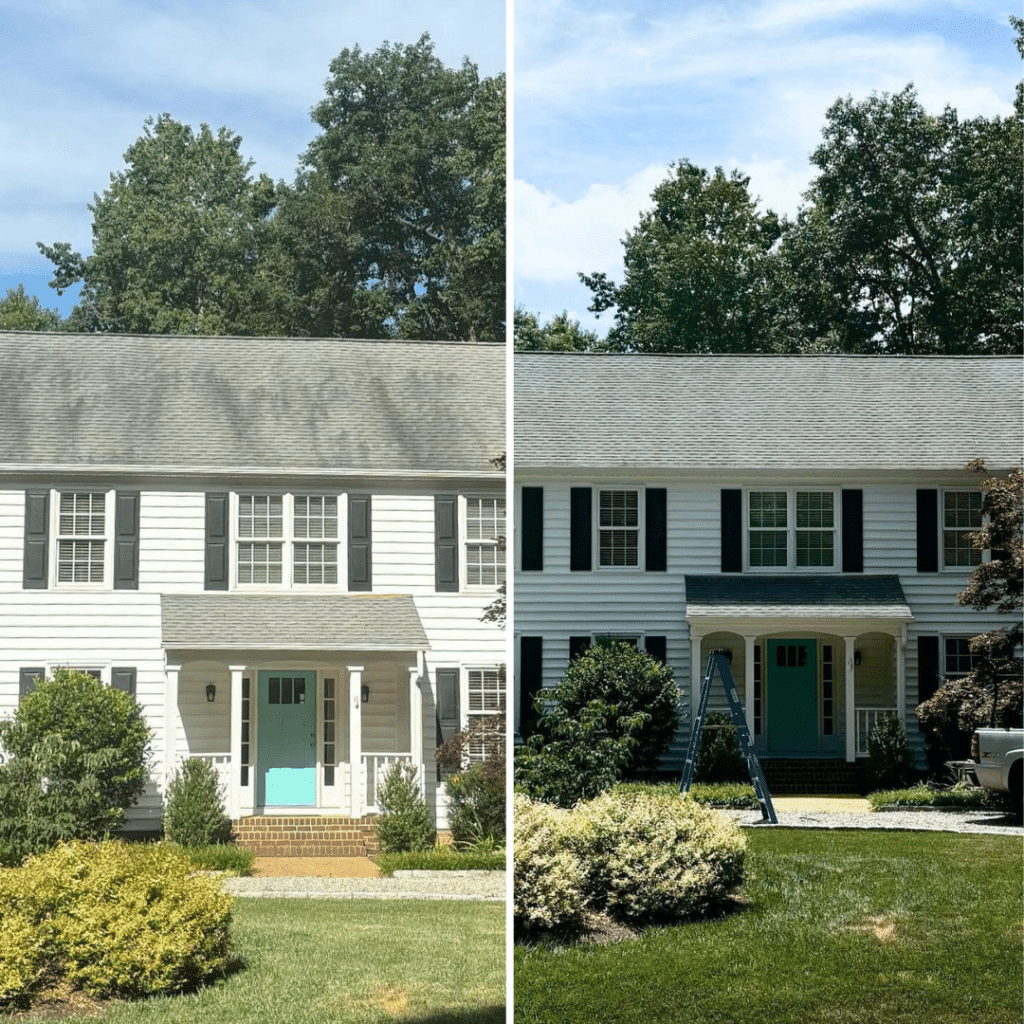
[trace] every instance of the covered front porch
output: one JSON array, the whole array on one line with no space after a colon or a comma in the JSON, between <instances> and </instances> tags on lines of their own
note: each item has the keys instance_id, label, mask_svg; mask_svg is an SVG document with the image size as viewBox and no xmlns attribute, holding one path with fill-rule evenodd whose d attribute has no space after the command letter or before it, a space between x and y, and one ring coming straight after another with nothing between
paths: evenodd
<instances>
[{"instance_id":1,"label":"covered front porch","mask_svg":"<svg viewBox=\"0 0 1024 1024\"><path fill-rule=\"evenodd\" d=\"M421 790L431 803L437 790L433 765L424 750L424 719L434 720L434 700L423 656L428 646L412 597L235 595L163 596L162 625L165 654L166 696L163 776L165 784L186 758L200 758L213 766L221 779L228 814L234 819L257 815L343 817L355 822L377 812L380 782L388 767L398 760L414 764Z\"/></svg>"},{"instance_id":2,"label":"covered front porch","mask_svg":"<svg viewBox=\"0 0 1024 1024\"><path fill-rule=\"evenodd\" d=\"M912 618L897 577L841 576L747 576L687 576L687 618L691 634L692 707L698 702L706 659L712 650L726 650L758 755L768 760L837 759L851 763L867 754L867 739L878 716L891 712L904 719L906 704L905 656L907 626Z\"/></svg>"}]
</instances>

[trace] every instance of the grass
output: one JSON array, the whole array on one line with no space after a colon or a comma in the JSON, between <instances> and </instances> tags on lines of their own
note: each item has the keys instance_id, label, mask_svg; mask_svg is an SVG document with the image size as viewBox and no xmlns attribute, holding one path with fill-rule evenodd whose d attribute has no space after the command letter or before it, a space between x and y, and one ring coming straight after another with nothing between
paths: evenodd
<instances>
[{"instance_id":1,"label":"grass","mask_svg":"<svg viewBox=\"0 0 1024 1024\"><path fill-rule=\"evenodd\" d=\"M229 871L241 876L250 876L252 872L255 855L252 850L227 844L218 844L206 846L182 848L199 870Z\"/></svg>"},{"instance_id":2,"label":"grass","mask_svg":"<svg viewBox=\"0 0 1024 1024\"><path fill-rule=\"evenodd\" d=\"M659 1021L692 1024L843 1024L1019 1024L1022 1018L1021 848L1019 838L932 833L793 830L748 831L748 878L743 904L725 918L647 931L639 940L618 944L520 947L515 952L515 1021L519 1024L579 1024Z\"/></svg>"},{"instance_id":3,"label":"grass","mask_svg":"<svg viewBox=\"0 0 1024 1024\"><path fill-rule=\"evenodd\" d=\"M440 846L428 851L401 853L381 853L376 858L377 865L383 875L390 876L397 870L504 870L506 866L505 851L493 852L459 851L450 847Z\"/></svg>"},{"instance_id":4,"label":"grass","mask_svg":"<svg viewBox=\"0 0 1024 1024\"><path fill-rule=\"evenodd\" d=\"M957 786L944 790L933 789L924 784L907 789L872 792L867 798L873 811L888 806L923 806L974 809L1003 809L1009 807L1009 800L1003 798L1002 794L974 786Z\"/></svg>"},{"instance_id":5,"label":"grass","mask_svg":"<svg viewBox=\"0 0 1024 1024\"><path fill-rule=\"evenodd\" d=\"M428 1024L503 1024L505 1016L504 904L446 901L238 899L233 930L245 966L230 977L195 994L108 1005L99 1019L106 1024L259 1024L276 1021L292 1024L373 1024L398 1021ZM92 1017L64 1017L66 1021L96 1020Z\"/></svg>"}]
</instances>

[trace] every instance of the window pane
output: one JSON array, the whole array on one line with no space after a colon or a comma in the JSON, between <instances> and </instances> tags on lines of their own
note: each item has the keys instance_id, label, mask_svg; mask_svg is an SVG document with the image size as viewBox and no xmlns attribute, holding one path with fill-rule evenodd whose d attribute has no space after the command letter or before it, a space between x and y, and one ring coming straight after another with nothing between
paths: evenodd
<instances>
[{"instance_id":1,"label":"window pane","mask_svg":"<svg viewBox=\"0 0 1024 1024\"><path fill-rule=\"evenodd\" d=\"M495 540L505 533L505 499L485 498L467 498L467 539L472 540Z\"/></svg>"},{"instance_id":2,"label":"window pane","mask_svg":"<svg viewBox=\"0 0 1024 1024\"><path fill-rule=\"evenodd\" d=\"M979 530L982 524L981 515L982 496L979 490L966 492L944 492L944 524L947 529L958 529Z\"/></svg>"},{"instance_id":3,"label":"window pane","mask_svg":"<svg viewBox=\"0 0 1024 1024\"><path fill-rule=\"evenodd\" d=\"M599 526L604 527L638 527L638 491L601 491L600 496L600 517Z\"/></svg>"},{"instance_id":4,"label":"window pane","mask_svg":"<svg viewBox=\"0 0 1024 1024\"><path fill-rule=\"evenodd\" d=\"M104 556L104 543L100 541L75 541L60 541L58 548L58 581L68 583L95 583L103 581Z\"/></svg>"},{"instance_id":5,"label":"window pane","mask_svg":"<svg viewBox=\"0 0 1024 1024\"><path fill-rule=\"evenodd\" d=\"M636 566L638 562L638 530L606 530L599 530L600 566Z\"/></svg>"},{"instance_id":6,"label":"window pane","mask_svg":"<svg viewBox=\"0 0 1024 1024\"><path fill-rule=\"evenodd\" d=\"M787 518L787 497L786 492L751 492L749 496L749 524L752 529L765 528L784 528L788 525Z\"/></svg>"},{"instance_id":7,"label":"window pane","mask_svg":"<svg viewBox=\"0 0 1024 1024\"><path fill-rule=\"evenodd\" d=\"M798 531L796 533L797 557L797 566L829 567L834 564L834 547L833 540L834 534L830 531Z\"/></svg>"},{"instance_id":8,"label":"window pane","mask_svg":"<svg viewBox=\"0 0 1024 1024\"><path fill-rule=\"evenodd\" d=\"M238 545L238 583L282 583L282 544L247 543Z\"/></svg>"},{"instance_id":9,"label":"window pane","mask_svg":"<svg viewBox=\"0 0 1024 1024\"><path fill-rule=\"evenodd\" d=\"M297 584L336 584L338 579L337 564L337 544L306 544L296 543L294 549L293 581Z\"/></svg>"},{"instance_id":10,"label":"window pane","mask_svg":"<svg viewBox=\"0 0 1024 1024\"><path fill-rule=\"evenodd\" d=\"M832 492L796 492L796 527L825 528L831 529L834 525L834 498Z\"/></svg>"},{"instance_id":11,"label":"window pane","mask_svg":"<svg viewBox=\"0 0 1024 1024\"><path fill-rule=\"evenodd\" d=\"M318 539L323 538L336 538L338 534L337 498L333 496L296 496L294 522L296 538Z\"/></svg>"},{"instance_id":12,"label":"window pane","mask_svg":"<svg viewBox=\"0 0 1024 1024\"><path fill-rule=\"evenodd\" d=\"M504 705L505 689L505 683L501 673L496 670L470 670L468 674L469 702L469 711L474 712L499 712Z\"/></svg>"},{"instance_id":13,"label":"window pane","mask_svg":"<svg viewBox=\"0 0 1024 1024\"><path fill-rule=\"evenodd\" d=\"M279 495L264 496L242 495L239 499L239 514L238 533L240 537L283 537L283 498Z\"/></svg>"},{"instance_id":14,"label":"window pane","mask_svg":"<svg viewBox=\"0 0 1024 1024\"><path fill-rule=\"evenodd\" d=\"M787 566L787 533L783 531L769 531L751 530L750 535L750 566L762 567Z\"/></svg>"}]
</instances>

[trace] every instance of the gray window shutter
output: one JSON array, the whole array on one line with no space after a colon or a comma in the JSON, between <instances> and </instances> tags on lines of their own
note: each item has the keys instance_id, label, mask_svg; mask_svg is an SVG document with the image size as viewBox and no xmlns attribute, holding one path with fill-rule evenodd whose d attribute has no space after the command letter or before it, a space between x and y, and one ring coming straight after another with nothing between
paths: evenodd
<instances>
[{"instance_id":1,"label":"gray window shutter","mask_svg":"<svg viewBox=\"0 0 1024 1024\"><path fill-rule=\"evenodd\" d=\"M569 658L570 662L588 651L591 646L591 635L585 635L583 636L570 636L569 641Z\"/></svg>"},{"instance_id":2,"label":"gray window shutter","mask_svg":"<svg viewBox=\"0 0 1024 1024\"><path fill-rule=\"evenodd\" d=\"M48 584L49 520L49 490L31 490L26 492L23 575L23 589L46 589Z\"/></svg>"},{"instance_id":3,"label":"gray window shutter","mask_svg":"<svg viewBox=\"0 0 1024 1024\"><path fill-rule=\"evenodd\" d=\"M435 592L458 592L458 496L448 495L436 495L435 500Z\"/></svg>"},{"instance_id":4,"label":"gray window shutter","mask_svg":"<svg viewBox=\"0 0 1024 1024\"><path fill-rule=\"evenodd\" d=\"M353 591L372 591L372 554L371 495L350 495L348 499L348 590Z\"/></svg>"},{"instance_id":5,"label":"gray window shutter","mask_svg":"<svg viewBox=\"0 0 1024 1024\"><path fill-rule=\"evenodd\" d=\"M645 493L645 571L667 571L667 488L648 488Z\"/></svg>"},{"instance_id":6,"label":"gray window shutter","mask_svg":"<svg viewBox=\"0 0 1024 1024\"><path fill-rule=\"evenodd\" d=\"M593 533L592 510L592 493L590 488L572 487L570 491L570 571L590 571L592 567L592 537Z\"/></svg>"},{"instance_id":7,"label":"gray window shutter","mask_svg":"<svg viewBox=\"0 0 1024 1024\"><path fill-rule=\"evenodd\" d=\"M529 487L523 486L521 496L521 559L523 571L543 571L543 487Z\"/></svg>"},{"instance_id":8,"label":"gray window shutter","mask_svg":"<svg viewBox=\"0 0 1024 1024\"><path fill-rule=\"evenodd\" d=\"M37 668L21 668L19 671L19 699L25 696L36 689L36 681L45 678L45 669L41 667Z\"/></svg>"},{"instance_id":9,"label":"gray window shutter","mask_svg":"<svg viewBox=\"0 0 1024 1024\"><path fill-rule=\"evenodd\" d=\"M543 639L539 636L522 636L520 642L519 734L524 740L534 733L538 715L534 701L536 695L543 687Z\"/></svg>"},{"instance_id":10,"label":"gray window shutter","mask_svg":"<svg viewBox=\"0 0 1024 1024\"><path fill-rule=\"evenodd\" d=\"M863 491L858 489L848 490L844 489L841 494L842 540L842 572L847 573L864 573L863 549Z\"/></svg>"},{"instance_id":11,"label":"gray window shutter","mask_svg":"<svg viewBox=\"0 0 1024 1024\"><path fill-rule=\"evenodd\" d=\"M645 638L645 652L653 658L662 664L666 664L667 640L666 636L657 636L647 635Z\"/></svg>"},{"instance_id":12,"label":"gray window shutter","mask_svg":"<svg viewBox=\"0 0 1024 1024\"><path fill-rule=\"evenodd\" d=\"M437 689L437 746L439 746L460 730L459 671L458 667L448 669L436 669L435 674L435 681Z\"/></svg>"},{"instance_id":13,"label":"gray window shutter","mask_svg":"<svg viewBox=\"0 0 1024 1024\"><path fill-rule=\"evenodd\" d=\"M117 491L115 499L115 525L114 580L113 585L115 589L139 589L139 544L140 492Z\"/></svg>"},{"instance_id":14,"label":"gray window shutter","mask_svg":"<svg viewBox=\"0 0 1024 1024\"><path fill-rule=\"evenodd\" d=\"M137 668L112 668L111 673L111 682L114 689L122 690L133 697L136 697L136 690Z\"/></svg>"},{"instance_id":15,"label":"gray window shutter","mask_svg":"<svg viewBox=\"0 0 1024 1024\"><path fill-rule=\"evenodd\" d=\"M939 636L918 636L918 692L917 699L919 704L924 702L933 696L938 687L941 676L940 673ZM920 732L928 732L919 720L918 727Z\"/></svg>"},{"instance_id":16,"label":"gray window shutter","mask_svg":"<svg viewBox=\"0 0 1024 1024\"><path fill-rule=\"evenodd\" d=\"M229 495L225 493L207 493L206 498L205 572L204 589L218 591L229 589Z\"/></svg>"},{"instance_id":17,"label":"gray window shutter","mask_svg":"<svg viewBox=\"0 0 1024 1024\"><path fill-rule=\"evenodd\" d=\"M938 491L934 489L919 489L916 493L917 517L917 571L923 573L938 572L938 546L939 542L938 525Z\"/></svg>"},{"instance_id":18,"label":"gray window shutter","mask_svg":"<svg viewBox=\"0 0 1024 1024\"><path fill-rule=\"evenodd\" d=\"M722 489L721 494L721 569L722 573L743 571L743 532L742 489Z\"/></svg>"}]
</instances>

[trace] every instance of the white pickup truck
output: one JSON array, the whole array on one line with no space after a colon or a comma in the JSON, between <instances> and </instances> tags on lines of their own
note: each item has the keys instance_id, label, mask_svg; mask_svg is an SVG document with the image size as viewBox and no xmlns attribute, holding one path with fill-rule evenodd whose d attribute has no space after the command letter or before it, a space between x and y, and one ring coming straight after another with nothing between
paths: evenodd
<instances>
[{"instance_id":1,"label":"white pickup truck","mask_svg":"<svg viewBox=\"0 0 1024 1024\"><path fill-rule=\"evenodd\" d=\"M1010 793L1017 813L1021 813L1022 801L1022 773L1024 769L1024 729L986 728L975 731L972 737L971 755L975 763L974 772L980 785L986 788Z\"/></svg>"}]
</instances>

